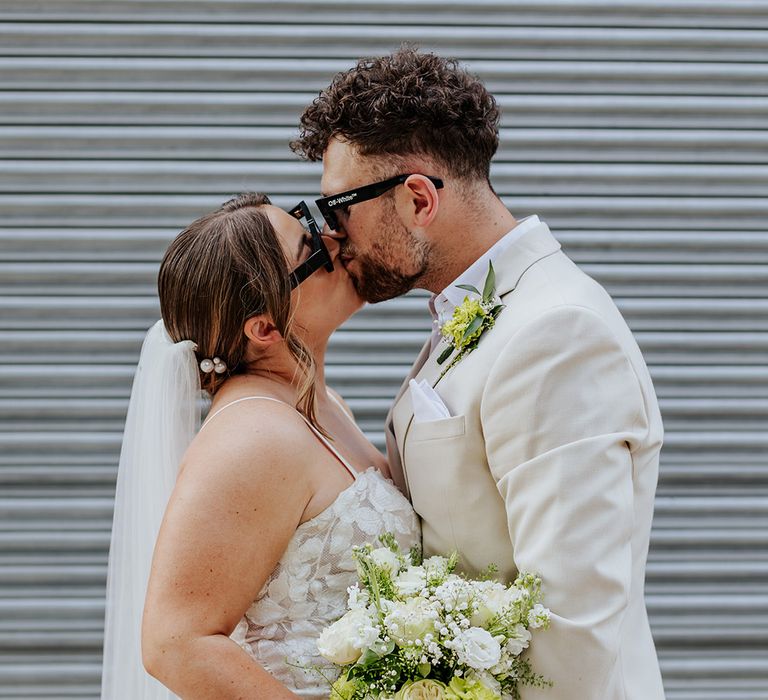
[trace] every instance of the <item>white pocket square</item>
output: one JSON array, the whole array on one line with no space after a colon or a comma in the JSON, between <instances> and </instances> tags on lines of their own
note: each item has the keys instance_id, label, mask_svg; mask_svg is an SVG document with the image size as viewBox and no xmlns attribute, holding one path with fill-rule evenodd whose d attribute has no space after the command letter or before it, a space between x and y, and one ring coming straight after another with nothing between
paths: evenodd
<instances>
[{"instance_id":1,"label":"white pocket square","mask_svg":"<svg viewBox=\"0 0 768 700\"><path fill-rule=\"evenodd\" d=\"M412 378L409 383L414 415L414 421L418 423L423 422L445 419L451 417L449 411L438 394L430 384L423 379L418 382Z\"/></svg>"}]
</instances>

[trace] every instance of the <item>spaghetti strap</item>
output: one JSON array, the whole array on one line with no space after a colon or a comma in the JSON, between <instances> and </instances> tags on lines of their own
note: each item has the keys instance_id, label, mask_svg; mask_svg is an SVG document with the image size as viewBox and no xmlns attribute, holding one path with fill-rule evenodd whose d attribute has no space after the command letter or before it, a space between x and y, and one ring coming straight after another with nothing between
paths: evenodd
<instances>
[{"instance_id":1,"label":"spaghetti strap","mask_svg":"<svg viewBox=\"0 0 768 700\"><path fill-rule=\"evenodd\" d=\"M200 429L201 430L212 420L223 411L228 408L241 402L251 400L265 400L283 404L289 407L297 413L315 435L338 460L356 481L358 477L358 472L339 452L325 436L317 430L307 418L292 405L282 400L267 396L250 396L237 399L219 408L205 420Z\"/></svg>"},{"instance_id":2,"label":"spaghetti strap","mask_svg":"<svg viewBox=\"0 0 768 700\"><path fill-rule=\"evenodd\" d=\"M291 406L288 403L272 397L264 396L250 396L248 397L242 397L224 405L215 411L213 414L209 415L203 423L200 429L201 430L218 415L223 411L228 408L241 402L249 400L261 399L280 403L289 406L295 410L295 407Z\"/></svg>"}]
</instances>

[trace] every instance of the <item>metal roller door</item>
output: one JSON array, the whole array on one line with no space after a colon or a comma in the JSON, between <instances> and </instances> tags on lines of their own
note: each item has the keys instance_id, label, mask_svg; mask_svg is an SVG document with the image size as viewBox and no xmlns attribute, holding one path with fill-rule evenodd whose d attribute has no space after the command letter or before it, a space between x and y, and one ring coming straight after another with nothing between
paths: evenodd
<instances>
[{"instance_id":1,"label":"metal roller door","mask_svg":"<svg viewBox=\"0 0 768 700\"><path fill-rule=\"evenodd\" d=\"M768 68L768 2L761 0L453 1L260 2L256 0L1 0L0 22L0 698L92 698L98 695L106 560L118 450L132 374L143 333L158 315L154 283L158 261L168 241L184 224L243 188L268 191L283 206L317 193L320 166L297 163L287 147L302 108L330 78L360 56L389 51L405 39L461 59L486 80L504 108L501 147L493 171L495 186L515 215L541 214L578 264L608 286L636 334L653 373L667 429L648 572L647 598L669 698L675 700L755 700L768 698ZM333 337L328 376L345 395L371 438L382 445L382 417L430 325L422 293L364 310Z\"/></svg>"}]
</instances>

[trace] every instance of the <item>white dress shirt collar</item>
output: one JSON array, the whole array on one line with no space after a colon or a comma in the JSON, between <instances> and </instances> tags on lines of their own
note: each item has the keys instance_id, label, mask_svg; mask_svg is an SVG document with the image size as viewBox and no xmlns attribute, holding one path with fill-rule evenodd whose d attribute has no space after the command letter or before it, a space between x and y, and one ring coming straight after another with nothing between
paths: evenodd
<instances>
[{"instance_id":1,"label":"white dress shirt collar","mask_svg":"<svg viewBox=\"0 0 768 700\"><path fill-rule=\"evenodd\" d=\"M464 290L457 288L458 284L471 285L482 291L488 270L489 262L495 262L510 246L527 232L540 223L539 217L534 215L519 221L516 226L498 241L455 280L439 294L432 296L429 302L429 309L433 319L435 330L451 317L455 308L461 304L468 293Z\"/></svg>"}]
</instances>

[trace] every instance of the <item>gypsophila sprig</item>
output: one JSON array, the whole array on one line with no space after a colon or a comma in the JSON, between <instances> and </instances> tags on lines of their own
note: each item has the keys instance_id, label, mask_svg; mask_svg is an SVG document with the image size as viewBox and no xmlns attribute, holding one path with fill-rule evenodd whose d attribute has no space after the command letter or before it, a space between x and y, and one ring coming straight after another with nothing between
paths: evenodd
<instances>
[{"instance_id":1,"label":"gypsophila sprig","mask_svg":"<svg viewBox=\"0 0 768 700\"><path fill-rule=\"evenodd\" d=\"M321 655L335 666L339 675L331 686L329 697L333 700L482 700L519 699L519 688L525 685L541 687L551 685L520 656L533 640L532 631L547 629L551 614L543 604L541 579L534 574L522 573L508 586L491 577L496 570L490 565L479 580L456 574L459 558L457 553L423 559L414 549L404 555L391 532L383 534L375 547L371 542L352 550L360 581L348 589L348 613L324 630L317 643Z\"/></svg>"},{"instance_id":2,"label":"gypsophila sprig","mask_svg":"<svg viewBox=\"0 0 768 700\"><path fill-rule=\"evenodd\" d=\"M489 269L482 293L472 285L456 285L460 288L477 295L477 299L466 296L462 304L455 308L452 317L440 327L440 333L448 341L448 346L438 357L437 362L441 365L455 352L457 353L441 374L441 378L465 356L476 348L483 334L494 326L496 318L504 306L496 295L495 284L495 273L492 263L489 261Z\"/></svg>"}]
</instances>

